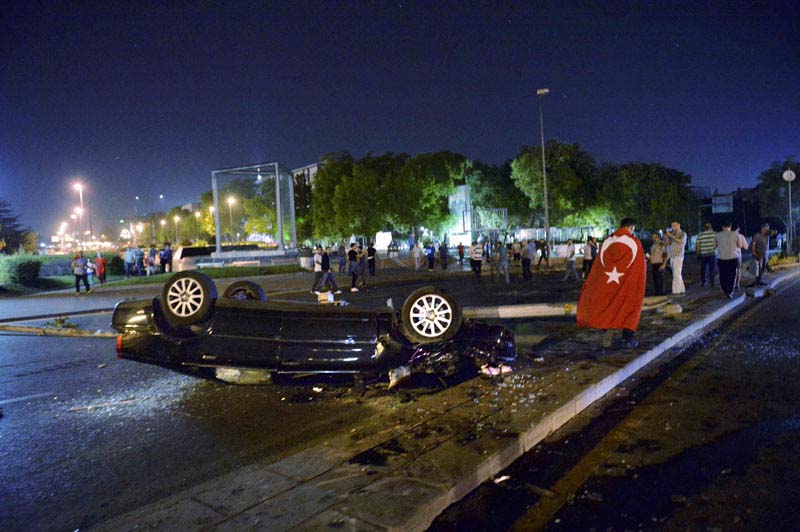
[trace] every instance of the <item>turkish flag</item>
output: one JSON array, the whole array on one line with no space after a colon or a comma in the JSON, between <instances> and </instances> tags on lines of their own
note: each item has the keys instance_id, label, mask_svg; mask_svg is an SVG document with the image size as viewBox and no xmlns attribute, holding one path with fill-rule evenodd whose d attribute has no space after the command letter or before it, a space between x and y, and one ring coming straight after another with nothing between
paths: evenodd
<instances>
[{"instance_id":1,"label":"turkish flag","mask_svg":"<svg viewBox=\"0 0 800 532\"><path fill-rule=\"evenodd\" d=\"M644 251L641 242L626 229L621 228L604 241L597 258L594 262L587 280L582 288L577 309L577 326L601 329L629 329L635 331L639 323L646 286L646 264Z\"/></svg>"}]
</instances>

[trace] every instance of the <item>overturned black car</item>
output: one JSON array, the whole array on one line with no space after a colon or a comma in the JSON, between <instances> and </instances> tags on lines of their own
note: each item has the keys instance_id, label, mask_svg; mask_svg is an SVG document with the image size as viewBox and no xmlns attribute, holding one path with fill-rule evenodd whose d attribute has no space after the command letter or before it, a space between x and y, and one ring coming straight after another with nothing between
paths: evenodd
<instances>
[{"instance_id":1,"label":"overturned black car","mask_svg":"<svg viewBox=\"0 0 800 532\"><path fill-rule=\"evenodd\" d=\"M257 371L268 374L317 375L322 374L353 374L358 382L400 369L400 373L427 372L443 379L486 365L495 366L516 356L514 336L507 328L463 319L460 306L446 291L432 286L420 288L409 295L399 313L390 306L375 310L333 305L267 301L263 290L255 283L241 280L229 286L219 299L215 284L207 275L194 271L175 273L164 285L161 296L148 300L128 300L117 303L111 325L118 331L117 352L119 357L153 364L179 371L225 379L230 370Z\"/></svg>"}]
</instances>

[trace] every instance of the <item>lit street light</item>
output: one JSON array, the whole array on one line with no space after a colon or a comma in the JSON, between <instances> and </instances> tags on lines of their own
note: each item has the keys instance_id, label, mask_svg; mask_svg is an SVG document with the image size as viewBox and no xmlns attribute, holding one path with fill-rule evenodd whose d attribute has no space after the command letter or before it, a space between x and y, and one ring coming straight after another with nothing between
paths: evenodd
<instances>
[{"instance_id":1,"label":"lit street light","mask_svg":"<svg viewBox=\"0 0 800 532\"><path fill-rule=\"evenodd\" d=\"M543 179L543 189L544 211L545 223L546 249L549 258L550 240L550 235L549 212L548 202L547 181L544 137L543 126L542 103L542 96L546 95L550 92L548 88L543 88L541 89L537 89L537 94L539 105L541 140Z\"/></svg>"},{"instance_id":2,"label":"lit street light","mask_svg":"<svg viewBox=\"0 0 800 532\"><path fill-rule=\"evenodd\" d=\"M199 229L201 213L199 211L195 211L194 213L195 219L195 226L196 234L195 243L196 245L199 241Z\"/></svg>"},{"instance_id":3,"label":"lit street light","mask_svg":"<svg viewBox=\"0 0 800 532\"><path fill-rule=\"evenodd\" d=\"M229 207L229 217L230 235L230 239L232 239L233 235L232 209L232 207L235 202L235 198L231 197L227 197L227 203Z\"/></svg>"},{"instance_id":4,"label":"lit street light","mask_svg":"<svg viewBox=\"0 0 800 532\"><path fill-rule=\"evenodd\" d=\"M82 214L84 209L84 204L82 192L83 191L83 187L82 183L78 182L72 187L79 193L80 207L81 212L80 223L80 229L83 240L84 231Z\"/></svg>"},{"instance_id":5,"label":"lit street light","mask_svg":"<svg viewBox=\"0 0 800 532\"><path fill-rule=\"evenodd\" d=\"M178 228L178 224L180 220L180 217L176 214L173 218L175 225L175 245L177 246L179 242Z\"/></svg>"}]
</instances>

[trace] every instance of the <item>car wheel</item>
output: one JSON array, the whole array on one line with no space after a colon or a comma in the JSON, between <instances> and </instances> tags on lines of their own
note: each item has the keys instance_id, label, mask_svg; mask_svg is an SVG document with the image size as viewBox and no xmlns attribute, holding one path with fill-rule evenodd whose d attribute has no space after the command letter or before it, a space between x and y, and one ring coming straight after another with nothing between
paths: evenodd
<instances>
[{"instance_id":1,"label":"car wheel","mask_svg":"<svg viewBox=\"0 0 800 532\"><path fill-rule=\"evenodd\" d=\"M404 336L413 343L422 344L427 344L446 341L450 339L459 331L463 320L461 308L452 296L446 291L437 287L427 286L414 291L404 302L401 313L401 324Z\"/></svg>"},{"instance_id":2,"label":"car wheel","mask_svg":"<svg viewBox=\"0 0 800 532\"><path fill-rule=\"evenodd\" d=\"M190 325L207 319L210 315L217 297L216 287L212 279L203 273L192 271L185 271L173 275L164 285L162 289L162 306L167 319L173 326L184 325Z\"/></svg>"},{"instance_id":3,"label":"car wheel","mask_svg":"<svg viewBox=\"0 0 800 532\"><path fill-rule=\"evenodd\" d=\"M237 300L251 300L266 301L266 295L263 289L257 284L251 281L237 281L228 286L224 292L223 298Z\"/></svg>"}]
</instances>

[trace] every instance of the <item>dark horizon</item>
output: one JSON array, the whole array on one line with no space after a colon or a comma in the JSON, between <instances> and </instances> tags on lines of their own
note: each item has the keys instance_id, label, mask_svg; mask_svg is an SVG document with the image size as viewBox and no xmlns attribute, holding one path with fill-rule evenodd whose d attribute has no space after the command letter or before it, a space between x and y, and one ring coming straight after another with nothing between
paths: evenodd
<instances>
[{"instance_id":1,"label":"dark horizon","mask_svg":"<svg viewBox=\"0 0 800 532\"><path fill-rule=\"evenodd\" d=\"M692 175L694 185L727 191L756 185L756 176L775 162L797 154L800 137L800 18L792 2L646 6L622 2L586 7L542 3L522 8L503 6L465 8L459 3L330 4L319 2L280 3L266 7L248 3L182 10L148 2L129 8L93 9L70 3L50 5L11 1L0 19L5 68L0 71L0 147L0 177L4 197L23 223L47 238L78 201L71 185L79 176L87 188L85 197L95 220L130 216L138 194L142 213L195 201L210 187L211 170L277 160L292 168L318 161L323 153L345 150L359 157L366 153L451 151L494 165L514 157L522 145L539 145L539 127L536 88L549 87L543 106L545 138L578 143L599 162L657 162Z\"/></svg>"}]
</instances>

